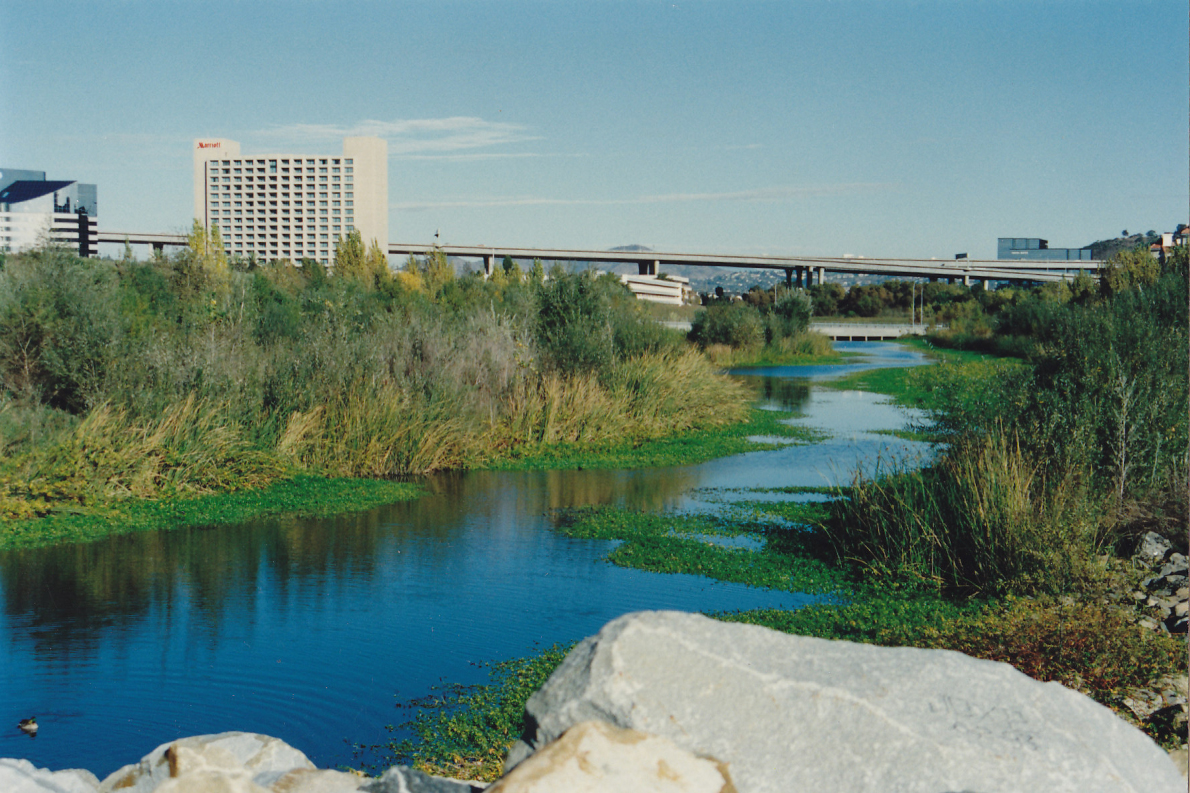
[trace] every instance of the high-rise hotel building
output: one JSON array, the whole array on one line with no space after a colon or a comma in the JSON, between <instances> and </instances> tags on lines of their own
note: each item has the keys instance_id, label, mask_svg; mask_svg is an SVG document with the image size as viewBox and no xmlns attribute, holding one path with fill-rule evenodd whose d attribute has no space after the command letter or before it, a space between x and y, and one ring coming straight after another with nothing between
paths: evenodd
<instances>
[{"instance_id":1,"label":"high-rise hotel building","mask_svg":"<svg viewBox=\"0 0 1190 793\"><path fill-rule=\"evenodd\" d=\"M345 137L341 156L294 154L241 155L239 142L223 139L198 139L194 145L194 213L209 230L218 227L228 255L255 256L260 260L287 259L296 263L305 257L332 264L337 238L357 229L367 247L374 240L387 251L388 227L387 142L377 137Z\"/></svg>"}]
</instances>

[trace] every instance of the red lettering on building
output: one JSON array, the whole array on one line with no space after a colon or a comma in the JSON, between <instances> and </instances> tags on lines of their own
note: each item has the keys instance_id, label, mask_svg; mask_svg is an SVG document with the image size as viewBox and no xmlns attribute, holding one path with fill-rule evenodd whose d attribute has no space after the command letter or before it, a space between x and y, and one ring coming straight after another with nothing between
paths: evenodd
<instances>
[{"instance_id":1,"label":"red lettering on building","mask_svg":"<svg viewBox=\"0 0 1190 793\"><path fill-rule=\"evenodd\" d=\"M211 148L217 148L221 146L221 142L214 142L210 143L198 142L198 149Z\"/></svg>"}]
</instances>

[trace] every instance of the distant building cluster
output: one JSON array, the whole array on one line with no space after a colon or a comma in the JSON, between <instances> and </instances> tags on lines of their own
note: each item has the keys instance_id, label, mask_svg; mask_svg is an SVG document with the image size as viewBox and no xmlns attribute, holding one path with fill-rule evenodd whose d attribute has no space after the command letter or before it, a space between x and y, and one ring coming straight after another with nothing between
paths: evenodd
<instances>
[{"instance_id":1,"label":"distant building cluster","mask_svg":"<svg viewBox=\"0 0 1190 793\"><path fill-rule=\"evenodd\" d=\"M1161 240L1150 245L1150 253L1163 263L1173 248L1187 245L1190 228L1183 224L1179 224L1174 232L1165 232L1161 234Z\"/></svg>"},{"instance_id":2,"label":"distant building cluster","mask_svg":"<svg viewBox=\"0 0 1190 793\"><path fill-rule=\"evenodd\" d=\"M305 257L327 264L332 263L337 239L358 230L366 246L375 241L386 251L388 242L387 142L377 137L345 137L341 156L290 153L243 156L237 141L222 139L199 139L194 142L194 214L209 231L218 228L227 255L271 260L280 259L296 263Z\"/></svg>"},{"instance_id":3,"label":"distant building cluster","mask_svg":"<svg viewBox=\"0 0 1190 793\"><path fill-rule=\"evenodd\" d=\"M46 180L46 172L11 168L0 168L0 251L17 252L31 248L45 241L62 243L77 247L80 256L90 256L96 253L98 229L96 185L67 180Z\"/></svg>"},{"instance_id":4,"label":"distant building cluster","mask_svg":"<svg viewBox=\"0 0 1190 793\"><path fill-rule=\"evenodd\" d=\"M1090 247L1078 248L1048 248L1048 240L1037 238L998 238L997 255L997 260L1023 260L1027 261L1050 260L1092 260L1092 252Z\"/></svg>"}]
</instances>

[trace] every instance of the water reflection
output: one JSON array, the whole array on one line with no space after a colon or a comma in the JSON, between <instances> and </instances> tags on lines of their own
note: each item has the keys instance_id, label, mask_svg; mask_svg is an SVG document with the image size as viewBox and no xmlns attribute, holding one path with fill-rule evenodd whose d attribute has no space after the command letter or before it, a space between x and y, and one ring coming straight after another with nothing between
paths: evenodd
<instances>
[{"instance_id":1,"label":"water reflection","mask_svg":"<svg viewBox=\"0 0 1190 793\"><path fill-rule=\"evenodd\" d=\"M767 403L805 413L801 421L834 433L824 444L748 454L684 468L614 471L479 472L426 479L427 495L415 501L328 519L273 518L238 526L146 532L96 543L0 554L0 756L27 757L40 767L85 767L102 775L176 736L243 728L283 737L326 767L350 760L343 738L369 743L383 737L382 725L398 720L390 695L419 696L442 677L463 683L483 678L470 662L525 654L535 645L582 638L618 614L645 608L696 610L799 606L807 597L716 582L697 576L664 576L601 563L611 544L567 539L549 531L547 513L553 508L612 503L650 511L690 509L708 489L822 483L832 470L845 473L882 455L920 452L916 446L871 431L903 425L906 417L877 398L816 391L785 372L750 380ZM36 714L42 733L35 742L2 724Z\"/></svg>"}]
</instances>

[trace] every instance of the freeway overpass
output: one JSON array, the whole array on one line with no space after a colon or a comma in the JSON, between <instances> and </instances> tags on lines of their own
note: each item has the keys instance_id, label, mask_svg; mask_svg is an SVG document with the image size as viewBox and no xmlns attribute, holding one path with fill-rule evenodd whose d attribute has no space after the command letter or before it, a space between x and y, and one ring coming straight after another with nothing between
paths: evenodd
<instances>
[{"instance_id":1,"label":"freeway overpass","mask_svg":"<svg viewBox=\"0 0 1190 793\"><path fill-rule=\"evenodd\" d=\"M652 251L602 251L476 246L443 245L438 247L449 257L481 258L487 273L505 256L520 260L540 259L544 262L576 262L636 264L641 274L657 274L663 265L690 265L783 270L788 283L806 287L812 284L816 271L819 284L826 272L895 276L899 277L961 280L969 285L972 279L996 281L1010 280L1053 281L1068 279L1083 271L1095 272L1104 264L1099 261L1079 261L952 260L839 257L774 256L749 256L714 254L668 253ZM424 254L429 248L424 245L389 243L389 255Z\"/></svg>"},{"instance_id":2,"label":"freeway overpass","mask_svg":"<svg viewBox=\"0 0 1190 793\"><path fill-rule=\"evenodd\" d=\"M953 260L842 257L776 256L752 256L644 251L606 251L488 246L442 245L436 247L449 257L480 259L487 274L506 256L514 259L605 264L635 264L641 274L658 274L663 265L687 265L778 270L784 272L789 285L807 286L822 282L826 272L916 278L959 280L969 285L972 280L1045 282L1069 279L1081 271L1095 272L1104 265L1101 261L1050 260L1026 261L961 259ZM161 251L165 246L187 245L187 235L98 231L97 243L148 244ZM423 255L436 246L422 244L388 243L389 255Z\"/></svg>"}]
</instances>

